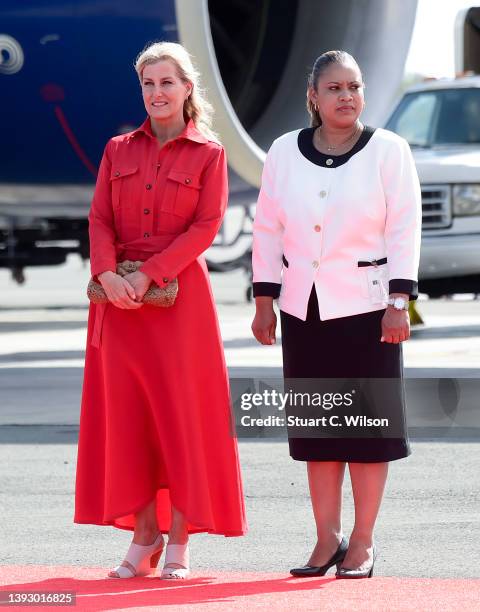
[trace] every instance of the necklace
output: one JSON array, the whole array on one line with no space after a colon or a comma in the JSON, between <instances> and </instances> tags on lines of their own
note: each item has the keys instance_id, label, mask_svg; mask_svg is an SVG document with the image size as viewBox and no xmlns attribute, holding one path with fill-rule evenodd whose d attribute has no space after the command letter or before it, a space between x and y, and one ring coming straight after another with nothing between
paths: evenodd
<instances>
[{"instance_id":1,"label":"necklace","mask_svg":"<svg viewBox=\"0 0 480 612\"><path fill-rule=\"evenodd\" d=\"M354 131L346 140L341 142L334 146L330 146L325 142L327 150L328 151L336 150L338 148L346 144L354 138L357 134L359 130L359 129L363 129L363 125L359 122L356 126ZM319 126L319 130L318 133L320 136L320 134L322 130L322 126ZM319 140L317 137L317 141Z\"/></svg>"}]
</instances>

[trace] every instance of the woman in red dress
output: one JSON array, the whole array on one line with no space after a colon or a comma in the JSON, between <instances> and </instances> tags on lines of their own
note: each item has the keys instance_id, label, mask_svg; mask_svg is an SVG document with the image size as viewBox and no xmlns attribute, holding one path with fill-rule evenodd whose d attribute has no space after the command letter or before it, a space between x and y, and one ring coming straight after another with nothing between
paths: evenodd
<instances>
[{"instance_id":1,"label":"woman in red dress","mask_svg":"<svg viewBox=\"0 0 480 612\"><path fill-rule=\"evenodd\" d=\"M124 562L109 573L112 578L128 578L154 571L164 547L163 533L169 533L162 578L185 578L189 572L188 534L203 532L239 537L247 530L236 439L232 435L228 378L216 312L203 252L211 245L222 221L227 201L227 167L224 149L209 128L211 108L202 95L189 54L177 43L155 43L139 55L135 64L148 117L138 130L109 139L103 154L89 217L91 276L101 283L110 301L106 304L90 304L81 410L76 482L74 522L111 526L135 532ZM174 305L163 309L141 302L152 281L164 288L175 277L180 288ZM122 277L116 274L116 263L126 259L144 262L137 271Z\"/></svg>"}]
</instances>

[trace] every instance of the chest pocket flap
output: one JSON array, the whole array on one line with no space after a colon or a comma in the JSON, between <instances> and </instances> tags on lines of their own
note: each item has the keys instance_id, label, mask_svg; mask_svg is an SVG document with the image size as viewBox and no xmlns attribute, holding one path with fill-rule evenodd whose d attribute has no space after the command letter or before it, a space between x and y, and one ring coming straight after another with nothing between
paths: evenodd
<instances>
[{"instance_id":1,"label":"chest pocket flap","mask_svg":"<svg viewBox=\"0 0 480 612\"><path fill-rule=\"evenodd\" d=\"M178 182L187 187L196 189L200 189L201 187L198 175L192 173L171 169L168 174L168 179Z\"/></svg>"},{"instance_id":2,"label":"chest pocket flap","mask_svg":"<svg viewBox=\"0 0 480 612\"><path fill-rule=\"evenodd\" d=\"M138 171L138 166L132 166L128 167L112 167L111 171L110 180L112 181L117 180L129 175L133 174Z\"/></svg>"},{"instance_id":3,"label":"chest pocket flap","mask_svg":"<svg viewBox=\"0 0 480 612\"><path fill-rule=\"evenodd\" d=\"M138 166L129 165L129 166L112 165L110 176L110 180L113 210L117 210L121 206L125 208L132 206L135 199L135 188L138 183Z\"/></svg>"},{"instance_id":4,"label":"chest pocket flap","mask_svg":"<svg viewBox=\"0 0 480 612\"><path fill-rule=\"evenodd\" d=\"M195 210L201 190L201 186L198 173L184 171L172 169L168 172L167 179L167 186L163 206L163 210L187 218L191 217Z\"/></svg>"}]
</instances>

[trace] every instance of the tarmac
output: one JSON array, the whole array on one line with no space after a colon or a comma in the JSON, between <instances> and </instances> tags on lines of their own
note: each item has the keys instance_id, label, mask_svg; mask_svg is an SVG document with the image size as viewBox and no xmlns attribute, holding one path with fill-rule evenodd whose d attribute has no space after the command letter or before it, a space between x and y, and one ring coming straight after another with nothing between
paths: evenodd
<instances>
[{"instance_id":1,"label":"tarmac","mask_svg":"<svg viewBox=\"0 0 480 612\"><path fill-rule=\"evenodd\" d=\"M62 267L29 270L26 286L16 286L5 271L0 269L0 430L1 550L0 583L5 585L15 566L109 568L121 562L132 535L120 529L73 524L74 484L79 411L88 306L84 292L90 272L74 255ZM407 458L389 463L389 477L375 532L378 554L375 570L377 577L457 579L479 579L480 501L479 485L480 461L479 375L480 371L480 302L469 299L422 300L417 304L425 322L404 345L405 375L410 380L428 379L426 396L418 395L409 411L412 454ZM288 573L289 568L306 562L315 542L315 528L308 494L305 464L290 459L286 439L239 439L249 531L245 537L230 538L201 534L191 537L191 557L195 572ZM281 373L281 351L279 339L274 347L260 347L250 335L253 306L245 301L246 278L239 272L212 275L230 376L278 377ZM347 469L343 497L343 529L348 536L355 520L353 501ZM460 397L440 408L427 400L434 397L440 379L460 390ZM477 580L467 583L477 588Z\"/></svg>"}]
</instances>

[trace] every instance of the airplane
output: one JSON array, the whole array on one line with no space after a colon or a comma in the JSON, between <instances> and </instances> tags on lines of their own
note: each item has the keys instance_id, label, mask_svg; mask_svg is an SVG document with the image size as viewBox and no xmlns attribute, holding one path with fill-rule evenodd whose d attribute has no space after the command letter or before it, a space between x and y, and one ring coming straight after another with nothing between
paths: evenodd
<instances>
[{"instance_id":1,"label":"airplane","mask_svg":"<svg viewBox=\"0 0 480 612\"><path fill-rule=\"evenodd\" d=\"M417 0L125 0L0 0L0 123L3 144L0 148L0 267L7 268L18 283L25 282L25 267L63 264L69 253L77 253L85 260L89 258L88 215L97 169L105 143L113 136L135 129L146 117L133 59L147 44L159 40L181 42L193 56L215 111L214 126L226 149L229 162L229 211L237 208L240 229L228 237L225 222L214 244L217 253L227 253L208 260L211 271L241 268L251 275L249 234L266 150L278 135L308 125L305 97L307 75L316 57L328 49L345 49L358 60L366 85L367 105L362 115L362 123L383 126L401 82L416 15ZM251 299L251 287L246 288L246 298Z\"/></svg>"}]
</instances>

